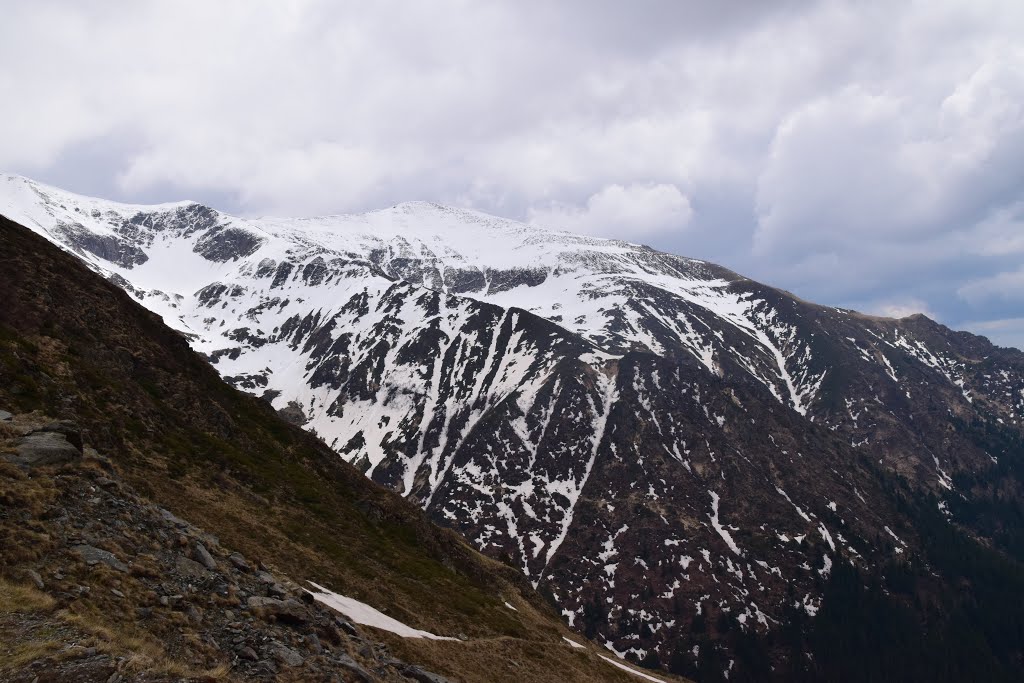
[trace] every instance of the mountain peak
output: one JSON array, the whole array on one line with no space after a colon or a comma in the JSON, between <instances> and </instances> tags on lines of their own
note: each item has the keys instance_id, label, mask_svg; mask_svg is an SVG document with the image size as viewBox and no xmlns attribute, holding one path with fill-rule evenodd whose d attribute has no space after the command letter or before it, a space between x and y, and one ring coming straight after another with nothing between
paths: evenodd
<instances>
[{"instance_id":1,"label":"mountain peak","mask_svg":"<svg viewBox=\"0 0 1024 683\"><path fill-rule=\"evenodd\" d=\"M773 638L779 624L817 619L838 629L850 627L829 610L828 595L861 575L887 587L892 566L931 567L929 534L960 521L990 544L1015 543L1015 536L992 538L993 491L1001 491L1024 440L1024 356L918 318L879 318L813 304L713 265L631 244L551 231L455 207L416 202L367 213L306 219L241 219L200 207L89 214L37 197L17 205L32 229L77 255L181 332L230 384L255 394L313 433L368 477L416 502L437 521L459 530L476 548L519 569L534 585L548 590L569 624L621 656L691 674L732 658L754 679L765 678L739 656L747 636Z\"/></svg>"}]
</instances>

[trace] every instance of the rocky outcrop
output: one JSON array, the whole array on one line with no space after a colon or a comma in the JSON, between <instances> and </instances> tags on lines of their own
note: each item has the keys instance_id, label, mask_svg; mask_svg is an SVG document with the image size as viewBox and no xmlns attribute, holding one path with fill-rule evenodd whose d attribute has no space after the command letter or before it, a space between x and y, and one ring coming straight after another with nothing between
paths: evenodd
<instances>
[{"instance_id":1,"label":"rocky outcrop","mask_svg":"<svg viewBox=\"0 0 1024 683\"><path fill-rule=\"evenodd\" d=\"M179 653L183 660L200 664L195 671L223 666L237 680L329 681L333 680L392 681L444 679L390 655L386 646L373 640L335 612L307 598L308 594L286 577L263 569L255 572L251 560L220 545L217 539L163 508L149 504L119 478L107 460L88 448L85 457L62 433L43 426L20 440L58 439L78 457L46 463L63 465L59 472L35 463L31 490L55 490L58 496L48 508L24 508L16 521L8 515L19 507L0 512L0 537L5 537L10 524L27 525L45 533L47 541L36 548L31 560L4 561L5 571L14 571L63 609L97 615L108 634L127 628L159 643L169 660L143 659L110 643L81 647L78 642L91 642L89 635L59 616L46 616L49 652L28 660L16 671L7 670L0 657L0 680L28 683L34 680L117 681L165 681L158 671ZM38 615L28 611L14 614L0 612L0 633L16 627L21 633L18 642L4 643L1 648L28 648L41 626ZM9 546L0 550L0 558L19 549ZM9 480L0 469L0 489ZM72 425L49 423L68 432Z\"/></svg>"},{"instance_id":2,"label":"rocky outcrop","mask_svg":"<svg viewBox=\"0 0 1024 683\"><path fill-rule=\"evenodd\" d=\"M20 466L35 467L68 463L82 456L82 440L77 426L67 422L55 422L33 430L17 440L15 444L15 454L2 456L9 461Z\"/></svg>"}]
</instances>

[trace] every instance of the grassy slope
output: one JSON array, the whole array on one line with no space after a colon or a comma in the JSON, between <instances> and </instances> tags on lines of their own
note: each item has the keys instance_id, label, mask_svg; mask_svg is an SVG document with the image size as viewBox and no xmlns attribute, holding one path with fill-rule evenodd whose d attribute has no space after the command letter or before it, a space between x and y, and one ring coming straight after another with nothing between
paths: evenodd
<instances>
[{"instance_id":1,"label":"grassy slope","mask_svg":"<svg viewBox=\"0 0 1024 683\"><path fill-rule=\"evenodd\" d=\"M280 420L265 403L228 387L176 332L76 260L22 227L0 217L0 407L19 412L38 410L81 423L86 441L112 458L128 481L155 502L219 536L224 543L301 581L308 578L365 601L414 626L445 634L466 634L471 643L436 643L391 639L397 652L463 680L634 680L580 650L569 650L560 638L568 632L517 571L478 555L456 534L430 524L415 506L370 482L311 435ZM519 613L504 608L504 599L517 604Z\"/></svg>"}]
</instances>

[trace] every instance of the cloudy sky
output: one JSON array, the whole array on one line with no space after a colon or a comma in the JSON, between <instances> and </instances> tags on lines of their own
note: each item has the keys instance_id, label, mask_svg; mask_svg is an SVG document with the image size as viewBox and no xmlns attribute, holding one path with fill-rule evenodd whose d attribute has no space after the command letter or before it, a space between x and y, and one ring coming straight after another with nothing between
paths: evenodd
<instances>
[{"instance_id":1,"label":"cloudy sky","mask_svg":"<svg viewBox=\"0 0 1024 683\"><path fill-rule=\"evenodd\" d=\"M1004 345L1024 345L1024 3L970 0L921 2L604 0L373 2L254 0L188 2L0 0L0 168L83 193L131 201L195 199L240 215L307 215L369 210L416 198L460 205L534 223L641 242L673 252L711 260L818 302L894 316L921 311L953 327L979 332Z\"/></svg>"}]
</instances>

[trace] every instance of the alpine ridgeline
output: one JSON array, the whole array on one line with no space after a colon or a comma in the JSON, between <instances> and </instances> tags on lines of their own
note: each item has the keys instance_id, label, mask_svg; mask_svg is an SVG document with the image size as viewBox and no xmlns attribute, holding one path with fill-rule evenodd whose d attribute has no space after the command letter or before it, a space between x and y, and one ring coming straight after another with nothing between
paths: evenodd
<instances>
[{"instance_id":1,"label":"alpine ridgeline","mask_svg":"<svg viewBox=\"0 0 1024 683\"><path fill-rule=\"evenodd\" d=\"M1024 449L1024 354L916 316L897 320L815 305L715 265L623 242L559 232L436 204L410 203L367 214L304 219L241 219L191 202L138 207L83 197L15 177L0 177L0 212L74 253L185 335L229 383L267 399L283 416L313 432L369 477L420 504L434 519L463 533L480 551L514 565L554 600L570 626L627 659L706 679L870 677L875 673L860 651L871 646L890 675L923 652L943 652L907 669L913 678L984 669L992 677L1016 678L1021 668ZM877 623L902 624L915 627L893 638Z\"/></svg>"},{"instance_id":2,"label":"alpine ridgeline","mask_svg":"<svg viewBox=\"0 0 1024 683\"><path fill-rule=\"evenodd\" d=\"M195 683L203 681L498 683L528 680L552 683L632 680L637 671L574 635L519 571L476 553L457 533L431 523L420 507L367 479L314 436L282 420L267 403L228 386L176 331L75 258L27 229L0 216L0 536L0 681Z\"/></svg>"}]
</instances>

